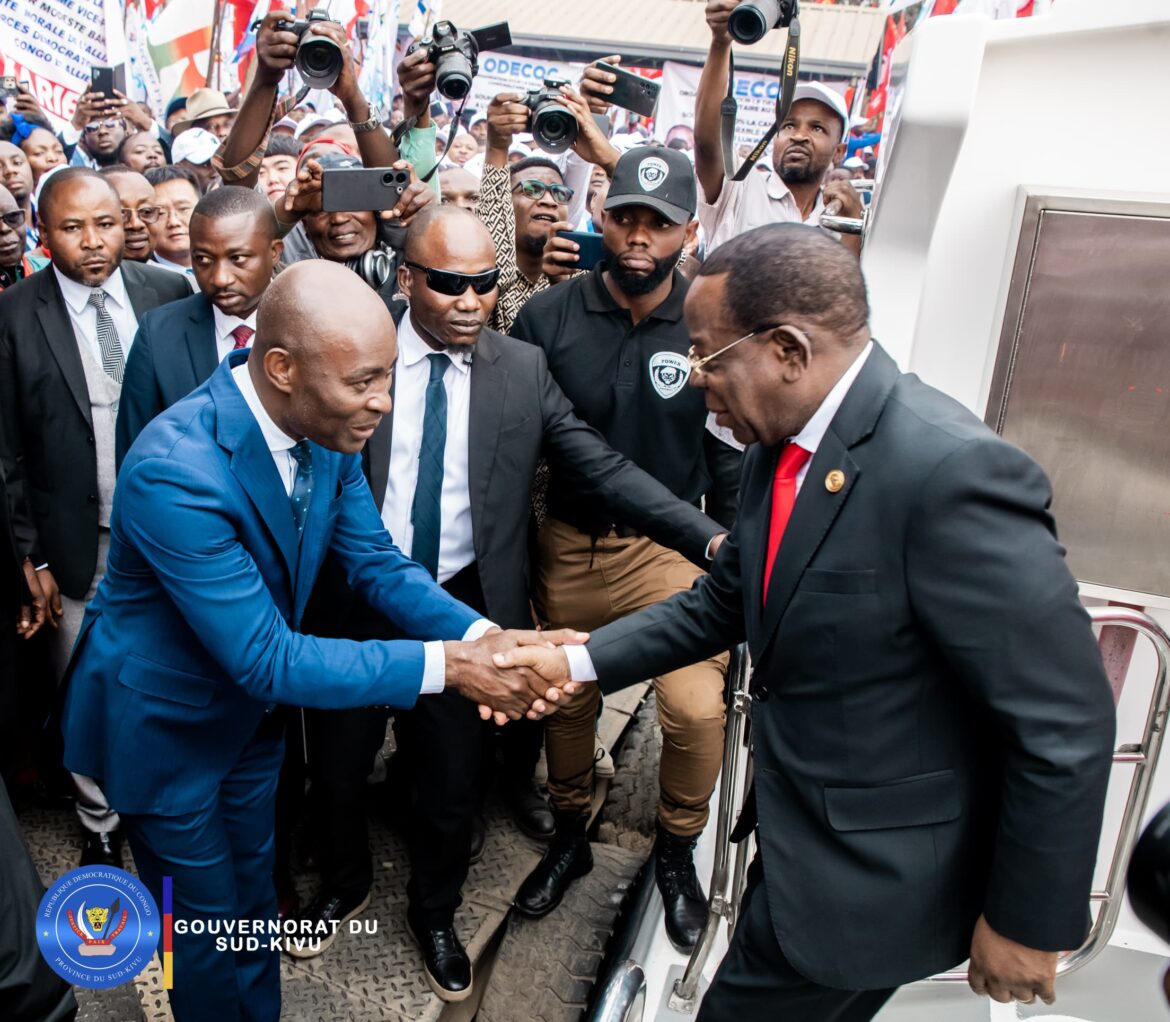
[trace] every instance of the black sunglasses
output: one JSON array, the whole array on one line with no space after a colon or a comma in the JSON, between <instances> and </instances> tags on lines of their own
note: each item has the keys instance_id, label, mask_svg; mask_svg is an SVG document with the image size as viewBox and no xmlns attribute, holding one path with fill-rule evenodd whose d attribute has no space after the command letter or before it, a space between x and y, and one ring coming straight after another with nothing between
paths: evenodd
<instances>
[{"instance_id":1,"label":"black sunglasses","mask_svg":"<svg viewBox=\"0 0 1170 1022\"><path fill-rule=\"evenodd\" d=\"M425 273L428 288L437 293L449 296L459 296L464 294L470 286L477 295L485 295L496 287L500 272L497 267L477 274L469 274L427 267L404 259L404 265Z\"/></svg>"},{"instance_id":2,"label":"black sunglasses","mask_svg":"<svg viewBox=\"0 0 1170 1022\"><path fill-rule=\"evenodd\" d=\"M573 199L574 189L562 184L550 184L538 179L526 179L517 183L513 188L513 193L518 189L527 197L534 200L540 200L546 193L550 193L556 203L567 204Z\"/></svg>"},{"instance_id":3,"label":"black sunglasses","mask_svg":"<svg viewBox=\"0 0 1170 1022\"><path fill-rule=\"evenodd\" d=\"M25 224L25 215L23 210L17 209L0 214L0 219L5 225L15 231Z\"/></svg>"}]
</instances>

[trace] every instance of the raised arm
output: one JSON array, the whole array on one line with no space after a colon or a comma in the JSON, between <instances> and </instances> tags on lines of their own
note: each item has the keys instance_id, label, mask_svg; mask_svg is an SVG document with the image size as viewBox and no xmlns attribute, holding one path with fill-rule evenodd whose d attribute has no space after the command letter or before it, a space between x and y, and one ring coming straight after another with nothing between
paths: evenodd
<instances>
[{"instance_id":1,"label":"raised arm","mask_svg":"<svg viewBox=\"0 0 1170 1022\"><path fill-rule=\"evenodd\" d=\"M713 205L721 195L724 179L724 168L721 144L721 124L720 105L726 94L731 55L732 40L727 28L729 16L740 0L707 0L705 16L712 35L707 57L702 70L696 97L694 130L695 138L695 167L698 180L707 202Z\"/></svg>"}]
</instances>

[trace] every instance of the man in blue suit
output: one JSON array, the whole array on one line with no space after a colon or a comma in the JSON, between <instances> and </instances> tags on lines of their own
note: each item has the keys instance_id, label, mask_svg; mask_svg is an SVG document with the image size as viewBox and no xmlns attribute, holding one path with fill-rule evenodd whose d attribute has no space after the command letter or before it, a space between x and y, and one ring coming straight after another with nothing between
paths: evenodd
<instances>
[{"instance_id":1,"label":"man in blue suit","mask_svg":"<svg viewBox=\"0 0 1170 1022\"><path fill-rule=\"evenodd\" d=\"M229 356L207 382L149 424L125 457L114 500L108 573L90 607L74 657L64 719L67 767L97 778L124 822L139 871L156 898L170 875L175 920L276 920L272 881L274 795L283 744L270 712L278 703L331 709L384 704L405 708L448 685L500 716L544 713L560 696L530 674L510 674L492 666L491 653L525 641L544 641L534 633L504 633L441 590L423 569L399 552L385 530L361 471L358 452L390 407L389 386L397 349L394 325L380 297L345 267L313 260L289 269L270 287L260 305L254 347ZM216 951L214 936L180 933L176 927L172 1007L179 1022L277 1022L280 1012L278 951L265 935L258 950ZM339 561L353 589L414 640L357 643L302 635L297 629L325 553ZM551 641L584 639L566 631Z\"/></svg>"},{"instance_id":2,"label":"man in blue suit","mask_svg":"<svg viewBox=\"0 0 1170 1022\"><path fill-rule=\"evenodd\" d=\"M250 346L256 327L256 314L263 293L271 281L283 249L271 205L257 191L226 185L203 197L193 211L190 224L192 267L198 292L188 298L162 306L142 317L126 364L116 426L116 462L119 469L133 441L149 421L203 383L230 351Z\"/></svg>"}]
</instances>

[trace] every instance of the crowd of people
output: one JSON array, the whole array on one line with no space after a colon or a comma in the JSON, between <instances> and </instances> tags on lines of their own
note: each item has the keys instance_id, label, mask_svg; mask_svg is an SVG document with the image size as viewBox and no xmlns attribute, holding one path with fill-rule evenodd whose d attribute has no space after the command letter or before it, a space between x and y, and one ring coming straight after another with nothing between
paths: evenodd
<instances>
[{"instance_id":1,"label":"crowd of people","mask_svg":"<svg viewBox=\"0 0 1170 1022\"><path fill-rule=\"evenodd\" d=\"M722 760L727 650L747 638L754 663L756 786L740 827L758 826L761 848L734 940L700 1018L774 1018L784 997L795 1019L870 1019L899 984L973 957L973 984L997 998L1050 996L1054 952L1080 942L1110 748L1112 701L1048 516L1043 473L956 405L898 370L868 333L859 239L819 228L824 209L859 217L873 142L830 86L802 82L767 158L741 182L726 179L719 122L730 57L729 0L708 0L709 47L693 123L656 144L607 103L613 76L596 65L561 93L579 128L567 154L542 154L521 96L505 92L452 126L425 47L403 58L391 111L370 107L339 24L313 24L345 57L328 108L278 98L299 42L272 11L258 30L254 80L241 99L204 87L156 112L121 95L83 94L69 126L57 132L25 91L0 129L0 537L6 564L0 700L0 769L14 800L67 800L78 815L81 865L123 865L123 840L150 890L173 877L175 917L295 919L332 935L291 955L320 956L369 905L373 880L365 784L393 722L396 784L409 847L408 921L430 986L445 1002L468 998L476 980L455 928L464 882L484 846L483 799L496 784L521 831L548 847L515 896L516 912L542 918L592 866L588 827L596 774L612 767L595 731L602 691L652 677L663 738L654 868L671 943L692 950L708 916L693 858ZM279 960L266 950L214 954L205 935L182 935L171 1005L178 1022L280 1016ZM325 210L327 176L359 167L407 170L410 182L381 208ZM69 1017L70 996L43 967L24 974L22 1018ZM293 834L304 821L321 882L312 902L299 904L291 871ZM599 236L601 261L589 262L573 230ZM546 791L534 779L542 749L549 769Z\"/></svg>"}]
</instances>

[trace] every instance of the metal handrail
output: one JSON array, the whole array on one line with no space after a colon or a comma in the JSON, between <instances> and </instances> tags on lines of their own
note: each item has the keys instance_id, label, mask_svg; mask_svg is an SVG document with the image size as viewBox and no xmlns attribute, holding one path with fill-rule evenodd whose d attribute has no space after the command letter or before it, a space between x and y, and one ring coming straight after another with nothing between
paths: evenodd
<instances>
[{"instance_id":1,"label":"metal handrail","mask_svg":"<svg viewBox=\"0 0 1170 1022\"><path fill-rule=\"evenodd\" d=\"M595 1022L642 1022L646 989L645 975L641 966L629 959L619 964L611 974L592 1017Z\"/></svg>"},{"instance_id":2,"label":"metal handrail","mask_svg":"<svg viewBox=\"0 0 1170 1022\"><path fill-rule=\"evenodd\" d=\"M683 975L673 986L668 1004L671 1010L689 1012L694 1010L701 975L715 942L721 920L733 925L739 902L734 891L729 892L732 818L740 802L738 795L740 763L744 749L744 735L750 711L751 698L748 691L750 680L749 657L745 643L732 650L728 674L729 690L726 731L720 787L714 860L708 898L708 916L703 932L690 957ZM741 850L735 871L736 883L740 884L746 867Z\"/></svg>"},{"instance_id":3,"label":"metal handrail","mask_svg":"<svg viewBox=\"0 0 1170 1022\"><path fill-rule=\"evenodd\" d=\"M1170 702L1170 635L1154 620L1139 610L1123 607L1096 607L1087 609L1093 624L1129 628L1150 640L1157 656L1157 670L1141 744L1120 746L1113 755L1113 764L1133 767L1134 771L1127 800L1104 889L1090 893L1090 901L1102 904L1086 940L1078 949L1060 956L1056 971L1058 976L1073 972L1092 961L1109 943L1122 905L1126 872L1144 817L1154 773L1160 754ZM956 970L931 977L926 982L967 982L967 970Z\"/></svg>"}]
</instances>

